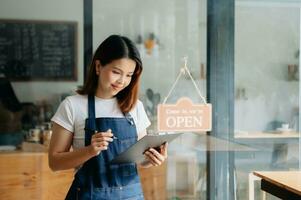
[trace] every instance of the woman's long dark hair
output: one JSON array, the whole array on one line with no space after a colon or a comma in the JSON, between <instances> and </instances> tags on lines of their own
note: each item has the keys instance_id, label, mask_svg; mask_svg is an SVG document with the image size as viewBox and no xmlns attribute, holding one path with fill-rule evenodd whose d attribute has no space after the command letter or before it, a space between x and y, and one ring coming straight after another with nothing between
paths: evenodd
<instances>
[{"instance_id":1,"label":"woman's long dark hair","mask_svg":"<svg viewBox=\"0 0 301 200\"><path fill-rule=\"evenodd\" d=\"M111 35L100 44L95 53L92 60L86 80L83 87L76 92L83 95L95 95L98 84L98 77L96 73L95 64L96 60L100 61L102 67L110 63L114 60L118 59L127 58L134 60L136 64L135 70L131 80L130 84L116 95L118 103L120 108L123 113L128 113L135 105L137 101L138 97L139 84L140 76L142 72L142 64L139 52L138 50L132 41L126 37L118 35Z\"/></svg>"}]
</instances>

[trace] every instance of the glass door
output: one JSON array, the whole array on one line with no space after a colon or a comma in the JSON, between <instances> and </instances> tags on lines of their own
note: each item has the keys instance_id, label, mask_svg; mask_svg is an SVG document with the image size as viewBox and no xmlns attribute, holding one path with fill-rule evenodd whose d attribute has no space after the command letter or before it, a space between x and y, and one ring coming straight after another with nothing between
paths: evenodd
<instances>
[{"instance_id":1,"label":"glass door","mask_svg":"<svg viewBox=\"0 0 301 200\"><path fill-rule=\"evenodd\" d=\"M207 0L167 0L163 1L155 0L129 0L125 1L107 0L102 0L98 1L93 1L93 50L97 47L101 41L111 34L120 34L128 37L136 43L141 55L144 67L141 81L140 98L152 123L148 129L148 133L152 134L157 132L157 105L162 102L167 95L173 84L176 80L181 68L184 64L183 57L188 56L188 61L187 65L202 94L206 97L206 63L207 7ZM206 151L199 151L202 153L197 153L192 147L198 145L205 133L200 134L194 133L184 133L186 134L170 144L169 149L169 158L165 165L161 167L156 167L146 170L140 169L141 178L144 189L144 194L146 199L206 199ZM202 102L189 77L186 75L180 78L176 86L165 103L175 103L181 96L186 96L192 99L194 103Z\"/></svg>"}]
</instances>

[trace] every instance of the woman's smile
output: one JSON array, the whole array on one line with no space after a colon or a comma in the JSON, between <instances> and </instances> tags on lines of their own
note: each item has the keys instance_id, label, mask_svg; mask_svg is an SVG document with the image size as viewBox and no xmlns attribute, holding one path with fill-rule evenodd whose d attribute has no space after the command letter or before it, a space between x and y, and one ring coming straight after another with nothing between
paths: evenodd
<instances>
[{"instance_id":1,"label":"woman's smile","mask_svg":"<svg viewBox=\"0 0 301 200\"><path fill-rule=\"evenodd\" d=\"M111 87L115 90L120 90L124 87L117 86L113 84L111 84Z\"/></svg>"}]
</instances>

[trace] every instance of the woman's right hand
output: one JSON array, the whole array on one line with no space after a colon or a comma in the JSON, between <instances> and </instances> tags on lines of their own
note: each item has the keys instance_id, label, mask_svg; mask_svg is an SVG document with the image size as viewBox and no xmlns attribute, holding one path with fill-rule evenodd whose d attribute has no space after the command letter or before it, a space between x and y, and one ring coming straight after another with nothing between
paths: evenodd
<instances>
[{"instance_id":1,"label":"woman's right hand","mask_svg":"<svg viewBox=\"0 0 301 200\"><path fill-rule=\"evenodd\" d=\"M96 156L99 155L100 152L104 150L107 150L109 143L113 141L113 135L111 131L111 129L107 130L109 131L103 132L98 132L96 131L94 135L93 135L91 139L90 152L92 156Z\"/></svg>"}]
</instances>

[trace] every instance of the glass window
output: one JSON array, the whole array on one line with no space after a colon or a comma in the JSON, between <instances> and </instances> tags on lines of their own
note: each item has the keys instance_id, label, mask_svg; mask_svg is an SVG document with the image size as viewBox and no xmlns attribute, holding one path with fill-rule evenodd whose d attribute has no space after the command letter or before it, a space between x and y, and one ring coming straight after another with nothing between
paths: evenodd
<instances>
[{"instance_id":1,"label":"glass window","mask_svg":"<svg viewBox=\"0 0 301 200\"><path fill-rule=\"evenodd\" d=\"M235 156L235 164L237 179L237 183L238 199L259 199L262 194L258 179L251 172L260 170L267 171L288 171L298 170L300 157L299 148L299 100L300 96L299 69L300 27L300 6L299 1L249 1L237 0L235 8L235 138L239 141L253 147L256 151Z\"/></svg>"}]
</instances>

